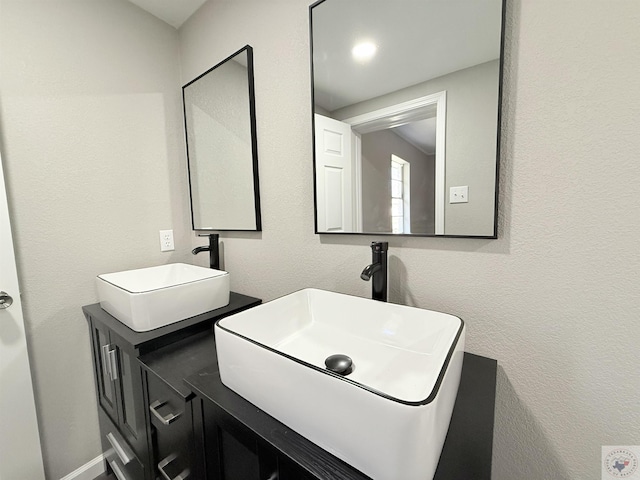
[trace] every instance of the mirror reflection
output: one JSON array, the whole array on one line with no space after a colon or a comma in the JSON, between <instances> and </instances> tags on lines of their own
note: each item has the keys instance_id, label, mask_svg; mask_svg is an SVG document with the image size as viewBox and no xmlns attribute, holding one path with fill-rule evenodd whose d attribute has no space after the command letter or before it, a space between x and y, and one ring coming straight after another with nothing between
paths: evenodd
<instances>
[{"instance_id":1,"label":"mirror reflection","mask_svg":"<svg viewBox=\"0 0 640 480\"><path fill-rule=\"evenodd\" d=\"M496 186L500 95L503 0L349 0L324 0L311 6L314 115L314 159L316 210L316 232L321 233L357 233L496 237Z\"/></svg>"},{"instance_id":2,"label":"mirror reflection","mask_svg":"<svg viewBox=\"0 0 640 480\"><path fill-rule=\"evenodd\" d=\"M246 46L183 87L183 93L192 218L193 230L261 230L261 224L258 181L252 51L251 46Z\"/></svg>"}]
</instances>

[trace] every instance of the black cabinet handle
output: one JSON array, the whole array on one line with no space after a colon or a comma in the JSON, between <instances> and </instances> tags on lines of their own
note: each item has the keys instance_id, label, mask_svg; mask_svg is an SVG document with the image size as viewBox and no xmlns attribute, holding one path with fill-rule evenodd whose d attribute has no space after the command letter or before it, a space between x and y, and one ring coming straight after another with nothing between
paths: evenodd
<instances>
[{"instance_id":1,"label":"black cabinet handle","mask_svg":"<svg viewBox=\"0 0 640 480\"><path fill-rule=\"evenodd\" d=\"M157 400L150 404L149 408L152 414L164 425L168 425L181 416L181 412L175 414L171 413L163 417L157 410L168 402L164 401L162 402Z\"/></svg>"}]
</instances>

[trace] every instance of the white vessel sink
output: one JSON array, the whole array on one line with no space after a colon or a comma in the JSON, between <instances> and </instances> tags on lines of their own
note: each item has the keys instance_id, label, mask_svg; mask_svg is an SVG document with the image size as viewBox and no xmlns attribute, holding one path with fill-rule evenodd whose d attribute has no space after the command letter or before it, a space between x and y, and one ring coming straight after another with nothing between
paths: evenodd
<instances>
[{"instance_id":1,"label":"white vessel sink","mask_svg":"<svg viewBox=\"0 0 640 480\"><path fill-rule=\"evenodd\" d=\"M228 305L230 292L229 276L227 272L179 263L99 275L96 279L99 300L101 307L130 328L138 332L148 331Z\"/></svg>"},{"instance_id":2,"label":"white vessel sink","mask_svg":"<svg viewBox=\"0 0 640 480\"><path fill-rule=\"evenodd\" d=\"M458 388L462 366L465 332L462 320L452 315L313 289L305 289L218 321L214 326L221 379L224 384L295 431L376 480L425 480L433 477L447 432ZM335 354L347 355L353 362L352 372L346 376L327 370L324 359Z\"/></svg>"}]
</instances>

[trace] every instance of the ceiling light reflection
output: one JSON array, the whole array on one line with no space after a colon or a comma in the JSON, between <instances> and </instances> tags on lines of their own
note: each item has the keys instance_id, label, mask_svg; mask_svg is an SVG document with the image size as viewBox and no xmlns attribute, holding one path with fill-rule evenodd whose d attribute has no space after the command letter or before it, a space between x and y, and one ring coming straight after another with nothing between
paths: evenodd
<instances>
[{"instance_id":1,"label":"ceiling light reflection","mask_svg":"<svg viewBox=\"0 0 640 480\"><path fill-rule=\"evenodd\" d=\"M355 60L361 62L365 62L371 60L376 53L377 49L377 45L370 41L366 41L355 45L352 50L352 54Z\"/></svg>"}]
</instances>

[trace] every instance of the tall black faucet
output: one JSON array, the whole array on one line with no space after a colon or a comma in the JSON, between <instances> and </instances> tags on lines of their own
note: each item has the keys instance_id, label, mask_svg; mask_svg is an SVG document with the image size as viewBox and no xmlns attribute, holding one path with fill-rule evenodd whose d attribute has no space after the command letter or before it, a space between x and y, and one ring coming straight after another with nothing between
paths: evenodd
<instances>
[{"instance_id":1,"label":"tall black faucet","mask_svg":"<svg viewBox=\"0 0 640 480\"><path fill-rule=\"evenodd\" d=\"M366 281L369 281L373 276L372 287L372 299L387 302L387 258L388 242L372 242L371 246L372 252L372 264L365 267L361 274L361 278Z\"/></svg>"},{"instance_id":2,"label":"tall black faucet","mask_svg":"<svg viewBox=\"0 0 640 480\"><path fill-rule=\"evenodd\" d=\"M209 246L203 246L197 247L192 250L192 254L196 255L201 252L208 251L210 259L210 268L218 270L220 269L219 252L219 234L208 234L200 235L197 236L209 236Z\"/></svg>"}]
</instances>

